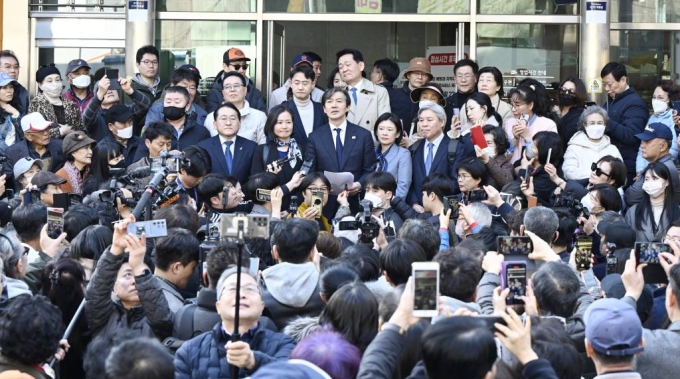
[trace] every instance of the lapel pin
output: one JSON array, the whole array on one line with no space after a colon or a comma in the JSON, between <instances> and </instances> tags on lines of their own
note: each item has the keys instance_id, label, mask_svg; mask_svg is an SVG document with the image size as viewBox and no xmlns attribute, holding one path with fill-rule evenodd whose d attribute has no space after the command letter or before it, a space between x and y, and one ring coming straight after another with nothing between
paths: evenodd
<instances>
[{"instance_id":1,"label":"lapel pin","mask_svg":"<svg viewBox=\"0 0 680 379\"><path fill-rule=\"evenodd\" d=\"M353 140L356 139L356 136L353 135L352 138Z\"/></svg>"},{"instance_id":2,"label":"lapel pin","mask_svg":"<svg viewBox=\"0 0 680 379\"><path fill-rule=\"evenodd\" d=\"M241 152L242 148L242 147L240 147L239 149Z\"/></svg>"}]
</instances>

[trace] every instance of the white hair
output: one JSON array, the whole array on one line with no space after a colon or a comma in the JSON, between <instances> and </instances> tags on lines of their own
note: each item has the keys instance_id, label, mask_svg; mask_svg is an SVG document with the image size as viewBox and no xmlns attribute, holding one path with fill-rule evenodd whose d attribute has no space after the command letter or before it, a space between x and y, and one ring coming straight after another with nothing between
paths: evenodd
<instances>
[{"instance_id":1,"label":"white hair","mask_svg":"<svg viewBox=\"0 0 680 379\"><path fill-rule=\"evenodd\" d=\"M490 226L492 221L492 213L486 205L482 203L475 202L468 205L468 208L472 217L479 226L486 227Z\"/></svg>"},{"instance_id":2,"label":"white hair","mask_svg":"<svg viewBox=\"0 0 680 379\"><path fill-rule=\"evenodd\" d=\"M443 107L433 102L429 101L420 102L420 108L418 112L419 117L424 111L429 110L435 113L440 121L446 123L447 119L446 113Z\"/></svg>"}]
</instances>

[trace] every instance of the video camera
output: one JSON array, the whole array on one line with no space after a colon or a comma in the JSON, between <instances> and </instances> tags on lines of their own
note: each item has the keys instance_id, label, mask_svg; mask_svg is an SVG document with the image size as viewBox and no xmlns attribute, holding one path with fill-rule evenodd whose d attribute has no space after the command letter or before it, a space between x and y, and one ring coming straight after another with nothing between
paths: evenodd
<instances>
[{"instance_id":1,"label":"video camera","mask_svg":"<svg viewBox=\"0 0 680 379\"><path fill-rule=\"evenodd\" d=\"M379 235L380 227L376 221L372 219L373 203L369 200L363 200L359 203L362 207L362 213L358 214L355 221L340 221L339 226L339 230L360 230L361 232L359 242L363 244L372 244L374 239Z\"/></svg>"},{"instance_id":2,"label":"video camera","mask_svg":"<svg viewBox=\"0 0 680 379\"><path fill-rule=\"evenodd\" d=\"M190 167L190 160L186 158L184 152L174 153L170 153L165 150L162 150L159 158L151 158L150 172L155 174L163 168L167 169L169 173L179 173L183 167L185 169Z\"/></svg>"},{"instance_id":3,"label":"video camera","mask_svg":"<svg viewBox=\"0 0 680 379\"><path fill-rule=\"evenodd\" d=\"M586 219L590 217L590 212L579 200L574 197L573 191L565 191L555 197L554 208L565 208L569 210L576 219L582 216Z\"/></svg>"}]
</instances>

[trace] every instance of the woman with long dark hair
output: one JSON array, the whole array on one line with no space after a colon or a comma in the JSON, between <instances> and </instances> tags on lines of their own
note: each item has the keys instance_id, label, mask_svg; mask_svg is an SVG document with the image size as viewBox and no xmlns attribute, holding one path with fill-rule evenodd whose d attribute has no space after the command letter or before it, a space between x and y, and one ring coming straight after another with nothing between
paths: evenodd
<instances>
[{"instance_id":1,"label":"woman with long dark hair","mask_svg":"<svg viewBox=\"0 0 680 379\"><path fill-rule=\"evenodd\" d=\"M644 179L642 200L627 210L625 218L626 222L636 230L636 240L648 242L661 242L664 236L666 231L671 223L680 219L680 208L675 199L674 193L675 189L671 177L670 169L662 162L651 162L642 173Z\"/></svg>"},{"instance_id":2,"label":"woman with long dark hair","mask_svg":"<svg viewBox=\"0 0 680 379\"><path fill-rule=\"evenodd\" d=\"M581 115L585 108L585 103L587 95L584 83L578 77L570 76L560 84L557 100L557 111L561 121L559 132L565 146L579 129Z\"/></svg>"},{"instance_id":3,"label":"woman with long dark hair","mask_svg":"<svg viewBox=\"0 0 680 379\"><path fill-rule=\"evenodd\" d=\"M527 148L533 158L529 159L526 154L524 154L518 174L522 181L521 188L525 196L535 195L541 204L546 205L550 204L551 197L557 185L551 179L549 174L545 171L545 166L550 163L558 169L557 176L563 176L561 168L564 152L561 142L560 136L555 132L542 131L535 134L532 140L532 144ZM529 175L530 179L529 183L525 182L524 179L527 167L530 171ZM550 159L548 162L548 155L550 155Z\"/></svg>"},{"instance_id":4,"label":"woman with long dark hair","mask_svg":"<svg viewBox=\"0 0 680 379\"><path fill-rule=\"evenodd\" d=\"M125 168L122 164L124 160L123 150L125 146L112 139L106 138L102 140L93 148L92 159L89 176L85 180L83 186L83 192L87 194L91 193L100 189L101 185L105 183L111 178L110 169L116 167Z\"/></svg>"},{"instance_id":5,"label":"woman with long dark hair","mask_svg":"<svg viewBox=\"0 0 680 379\"><path fill-rule=\"evenodd\" d=\"M6 73L0 73L0 150L4 151L8 147L12 145L17 141L23 139L23 134L22 129L19 124L20 117L25 110L22 110L19 99L15 94L15 87L19 84Z\"/></svg>"}]
</instances>

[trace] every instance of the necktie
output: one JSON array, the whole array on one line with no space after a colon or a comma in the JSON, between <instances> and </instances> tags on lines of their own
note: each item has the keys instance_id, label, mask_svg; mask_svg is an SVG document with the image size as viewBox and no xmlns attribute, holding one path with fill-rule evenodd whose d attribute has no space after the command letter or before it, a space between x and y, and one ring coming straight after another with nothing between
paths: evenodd
<instances>
[{"instance_id":1,"label":"necktie","mask_svg":"<svg viewBox=\"0 0 680 379\"><path fill-rule=\"evenodd\" d=\"M357 104L357 92L356 94L357 89L355 88L351 88L352 97L353 99L355 104Z\"/></svg>"},{"instance_id":2,"label":"necktie","mask_svg":"<svg viewBox=\"0 0 680 379\"><path fill-rule=\"evenodd\" d=\"M341 129L339 128L335 128L336 136L336 151L339 169L342 165L343 151L343 146L340 133L341 133Z\"/></svg>"},{"instance_id":3,"label":"necktie","mask_svg":"<svg viewBox=\"0 0 680 379\"><path fill-rule=\"evenodd\" d=\"M226 146L225 151L225 155L227 166L229 176L232 172L233 160L232 154L230 148L230 147L233 143L233 141L227 141L223 143Z\"/></svg>"},{"instance_id":4,"label":"necktie","mask_svg":"<svg viewBox=\"0 0 680 379\"><path fill-rule=\"evenodd\" d=\"M425 166L427 175L429 175L433 161L433 150L434 144L432 143L428 143L428 153L426 159Z\"/></svg>"}]
</instances>

